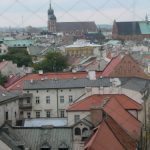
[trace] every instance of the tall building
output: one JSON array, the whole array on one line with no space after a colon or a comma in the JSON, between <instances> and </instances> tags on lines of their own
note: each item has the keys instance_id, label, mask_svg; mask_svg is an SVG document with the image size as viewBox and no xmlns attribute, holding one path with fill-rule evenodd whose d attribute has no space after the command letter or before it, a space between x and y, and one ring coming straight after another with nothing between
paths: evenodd
<instances>
[{"instance_id":1,"label":"tall building","mask_svg":"<svg viewBox=\"0 0 150 150\"><path fill-rule=\"evenodd\" d=\"M62 33L66 35L81 36L88 32L96 32L98 31L95 22L91 21L83 22L57 22L57 19L54 13L54 11L50 3L50 6L48 10L48 31L53 33L57 33L56 32Z\"/></svg>"},{"instance_id":2,"label":"tall building","mask_svg":"<svg viewBox=\"0 0 150 150\"><path fill-rule=\"evenodd\" d=\"M51 2L50 4L50 8L48 10L48 31L51 32L56 32L56 16L54 15L54 11L51 6Z\"/></svg>"},{"instance_id":3,"label":"tall building","mask_svg":"<svg viewBox=\"0 0 150 150\"><path fill-rule=\"evenodd\" d=\"M150 38L150 21L148 21L148 17L146 14L145 21L136 21L122 22L118 22L114 21L113 25L112 34L112 38L118 40L143 40L145 38Z\"/></svg>"}]
</instances>

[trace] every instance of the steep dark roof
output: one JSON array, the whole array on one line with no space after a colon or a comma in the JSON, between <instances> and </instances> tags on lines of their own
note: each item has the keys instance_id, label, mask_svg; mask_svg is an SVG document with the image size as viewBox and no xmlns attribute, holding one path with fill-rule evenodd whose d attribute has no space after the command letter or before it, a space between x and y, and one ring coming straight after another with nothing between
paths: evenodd
<instances>
[{"instance_id":1,"label":"steep dark roof","mask_svg":"<svg viewBox=\"0 0 150 150\"><path fill-rule=\"evenodd\" d=\"M96 22L57 22L56 26L57 32L69 32L78 30L81 31L86 32L88 31L95 32L97 31L97 27L95 23Z\"/></svg>"},{"instance_id":2,"label":"steep dark roof","mask_svg":"<svg viewBox=\"0 0 150 150\"><path fill-rule=\"evenodd\" d=\"M52 127L54 128L48 127L34 128L16 127L12 127L8 125L5 125L5 126L0 129L0 139L4 137L4 133L6 138L7 136L7 140L5 137L4 142L8 145L10 145L14 146L18 145L23 144L26 148L30 148L32 150L38 150L43 146L48 145L50 146L52 150L61 148L65 148L61 146L65 146L69 148L70 149L72 149L72 140L73 142L72 135L72 128L68 127L56 127L58 128ZM6 127L8 128L8 132L3 131L3 128L4 128ZM15 150L20 150L18 149L12 149ZM19 137L19 142L18 140ZM12 147L14 148L16 147ZM13 145L12 144L13 142Z\"/></svg>"},{"instance_id":3,"label":"steep dark roof","mask_svg":"<svg viewBox=\"0 0 150 150\"><path fill-rule=\"evenodd\" d=\"M133 34L137 35L141 34L140 25L139 27L139 22L116 22L117 27L118 31L118 34L121 35L135 35Z\"/></svg>"}]
</instances>

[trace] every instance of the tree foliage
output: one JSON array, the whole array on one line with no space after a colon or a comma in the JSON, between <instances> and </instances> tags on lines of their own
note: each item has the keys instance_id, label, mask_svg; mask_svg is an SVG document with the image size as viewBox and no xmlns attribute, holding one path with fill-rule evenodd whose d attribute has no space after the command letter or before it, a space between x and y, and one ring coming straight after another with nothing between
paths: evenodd
<instances>
[{"instance_id":1,"label":"tree foliage","mask_svg":"<svg viewBox=\"0 0 150 150\"><path fill-rule=\"evenodd\" d=\"M45 59L41 62L37 64L34 65L34 67L35 71L42 70L45 72L59 72L63 71L63 69L67 68L68 64L67 63L67 57L62 55L60 52L49 52L45 57Z\"/></svg>"},{"instance_id":2,"label":"tree foliage","mask_svg":"<svg viewBox=\"0 0 150 150\"><path fill-rule=\"evenodd\" d=\"M0 85L5 85L3 84L7 81L7 77L3 75L0 73Z\"/></svg>"},{"instance_id":3,"label":"tree foliage","mask_svg":"<svg viewBox=\"0 0 150 150\"><path fill-rule=\"evenodd\" d=\"M29 55L25 49L20 49L13 48L9 49L8 53L5 55L0 56L0 61L4 60L2 59L9 60L13 61L13 63L16 63L18 67L20 67L24 65L25 66L31 66L32 64L32 59L30 55Z\"/></svg>"}]
</instances>

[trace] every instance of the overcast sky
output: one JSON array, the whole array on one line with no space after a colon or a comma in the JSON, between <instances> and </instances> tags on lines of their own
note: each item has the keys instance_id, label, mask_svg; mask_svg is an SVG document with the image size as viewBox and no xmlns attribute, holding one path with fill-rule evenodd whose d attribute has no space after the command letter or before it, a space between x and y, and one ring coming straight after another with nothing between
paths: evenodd
<instances>
[{"instance_id":1,"label":"overcast sky","mask_svg":"<svg viewBox=\"0 0 150 150\"><path fill-rule=\"evenodd\" d=\"M114 19L118 21L140 20L144 20L145 18L146 12L150 18L150 0L52 0L52 7L54 8L56 17L57 17L57 21L94 21L98 24L112 24ZM49 7L50 0L0 0L0 27L25 27L30 25L33 26L47 26L47 11Z\"/></svg>"}]
</instances>

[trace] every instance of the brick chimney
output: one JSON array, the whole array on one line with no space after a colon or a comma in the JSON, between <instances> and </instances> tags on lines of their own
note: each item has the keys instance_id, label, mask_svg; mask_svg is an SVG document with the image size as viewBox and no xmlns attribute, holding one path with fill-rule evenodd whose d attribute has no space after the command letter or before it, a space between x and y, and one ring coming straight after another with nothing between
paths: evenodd
<instances>
[{"instance_id":1,"label":"brick chimney","mask_svg":"<svg viewBox=\"0 0 150 150\"><path fill-rule=\"evenodd\" d=\"M90 110L90 113L91 121L95 127L96 126L105 118L103 118L105 115L104 116L105 112L103 110L104 106L106 105L110 98L109 97L105 97L107 98L104 98L103 102L98 106L92 106Z\"/></svg>"}]
</instances>

